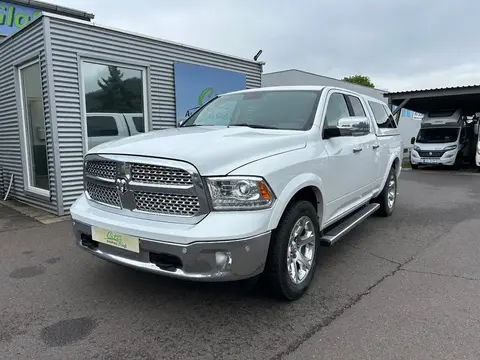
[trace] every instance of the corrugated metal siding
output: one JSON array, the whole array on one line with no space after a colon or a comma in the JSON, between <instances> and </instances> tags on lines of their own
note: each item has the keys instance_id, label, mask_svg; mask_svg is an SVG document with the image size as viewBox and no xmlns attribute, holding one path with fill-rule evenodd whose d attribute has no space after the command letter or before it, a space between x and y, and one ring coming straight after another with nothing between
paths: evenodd
<instances>
[{"instance_id":1,"label":"corrugated metal siding","mask_svg":"<svg viewBox=\"0 0 480 360\"><path fill-rule=\"evenodd\" d=\"M262 86L265 87L272 86L307 85L330 86L342 88L346 89L370 96L371 96L383 102L387 103L387 99L382 95L386 92L380 89L372 88L351 83L338 79L331 78L311 73L305 72L300 70L292 69L293 70L288 70L271 73L265 73L262 77Z\"/></svg>"},{"instance_id":2,"label":"corrugated metal siding","mask_svg":"<svg viewBox=\"0 0 480 360\"><path fill-rule=\"evenodd\" d=\"M12 173L15 175L14 185L9 196L23 202L52 212L57 213L54 169L50 120L50 112L48 104L48 96L43 31L43 21L39 20L0 45L0 165L3 169L3 176L9 179ZM15 90L15 74L14 63L34 53L40 54L40 63L42 75L42 82L43 100L46 124L47 158L49 162L51 202L45 202L28 196L24 191L24 184L18 120L20 116L17 112L17 102Z\"/></svg>"},{"instance_id":3,"label":"corrugated metal siding","mask_svg":"<svg viewBox=\"0 0 480 360\"><path fill-rule=\"evenodd\" d=\"M56 106L59 138L64 204L66 211L83 190L82 169L82 133L77 54L88 53L101 57L113 57L124 63L135 62L150 64L150 97L151 119L154 130L175 126L174 61L183 61L240 72L247 75L247 88L261 87L261 63L256 63L148 38L52 17L50 25L53 62Z\"/></svg>"}]
</instances>

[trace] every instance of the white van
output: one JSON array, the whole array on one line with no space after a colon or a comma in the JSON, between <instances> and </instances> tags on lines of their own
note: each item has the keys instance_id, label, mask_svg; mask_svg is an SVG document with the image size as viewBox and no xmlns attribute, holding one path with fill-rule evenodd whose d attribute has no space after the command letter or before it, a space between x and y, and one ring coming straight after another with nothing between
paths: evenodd
<instances>
[{"instance_id":1,"label":"white van","mask_svg":"<svg viewBox=\"0 0 480 360\"><path fill-rule=\"evenodd\" d=\"M414 146L410 158L411 165L413 169L417 169L419 165L441 165L456 168L460 168L463 163L464 158L468 156L469 150L464 121L465 117L461 108L454 110L433 111L426 114L422 120L421 127L416 138L412 138L411 142Z\"/></svg>"}]
</instances>

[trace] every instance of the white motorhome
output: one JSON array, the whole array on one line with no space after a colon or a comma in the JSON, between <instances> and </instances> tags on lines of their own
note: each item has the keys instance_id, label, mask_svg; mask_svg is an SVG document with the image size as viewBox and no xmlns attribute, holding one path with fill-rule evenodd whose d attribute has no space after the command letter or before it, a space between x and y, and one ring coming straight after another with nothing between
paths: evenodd
<instances>
[{"instance_id":1,"label":"white motorhome","mask_svg":"<svg viewBox=\"0 0 480 360\"><path fill-rule=\"evenodd\" d=\"M417 169L419 165L438 165L449 166L455 168L460 168L463 163L464 158L467 158L469 154L469 141L466 135L465 118L462 109L452 110L438 110L427 113L422 120L421 127L416 138L414 136L411 140L412 145L414 145L410 158L411 165L413 169Z\"/></svg>"}]
</instances>

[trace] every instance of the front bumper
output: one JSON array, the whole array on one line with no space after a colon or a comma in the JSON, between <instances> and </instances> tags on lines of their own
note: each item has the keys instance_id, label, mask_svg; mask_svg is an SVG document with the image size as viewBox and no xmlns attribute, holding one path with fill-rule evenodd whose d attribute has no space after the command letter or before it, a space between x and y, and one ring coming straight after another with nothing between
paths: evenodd
<instances>
[{"instance_id":1,"label":"front bumper","mask_svg":"<svg viewBox=\"0 0 480 360\"><path fill-rule=\"evenodd\" d=\"M455 162L456 158L457 151L455 150L445 152L441 157L420 157L417 151L413 150L411 152L410 161L412 165L436 165L453 166Z\"/></svg>"},{"instance_id":2,"label":"front bumper","mask_svg":"<svg viewBox=\"0 0 480 360\"><path fill-rule=\"evenodd\" d=\"M102 259L125 266L170 277L190 280L205 281L229 281L240 280L252 277L263 272L270 242L270 232L248 238L231 241L200 242L187 245L172 244L146 239L140 239L140 252L136 253L91 240L91 226L72 220L73 230L77 244L80 248Z\"/></svg>"},{"instance_id":3,"label":"front bumper","mask_svg":"<svg viewBox=\"0 0 480 360\"><path fill-rule=\"evenodd\" d=\"M73 229L78 247L90 253L108 261L145 271L177 278L205 281L228 281L245 279L260 274L264 268L270 242L271 232L268 227L272 209L252 212L212 212L196 225L168 223L141 218L134 218L112 212L107 209L93 206L83 195L70 208ZM139 238L139 253L96 242L91 239L92 226L132 236ZM228 263L226 267L220 260L226 258Z\"/></svg>"}]
</instances>

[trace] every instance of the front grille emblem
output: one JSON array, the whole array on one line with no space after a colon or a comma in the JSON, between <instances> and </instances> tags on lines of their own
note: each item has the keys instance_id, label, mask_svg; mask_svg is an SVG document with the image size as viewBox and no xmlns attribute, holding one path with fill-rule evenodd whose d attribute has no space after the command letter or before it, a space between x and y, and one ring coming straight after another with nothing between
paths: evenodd
<instances>
[{"instance_id":1,"label":"front grille emblem","mask_svg":"<svg viewBox=\"0 0 480 360\"><path fill-rule=\"evenodd\" d=\"M432 155L432 152L429 152L429 155Z\"/></svg>"},{"instance_id":2,"label":"front grille emblem","mask_svg":"<svg viewBox=\"0 0 480 360\"><path fill-rule=\"evenodd\" d=\"M128 181L127 179L123 177L118 177L120 178L117 178L115 183L116 183L117 190L122 194L126 193L128 190Z\"/></svg>"},{"instance_id":3,"label":"front grille emblem","mask_svg":"<svg viewBox=\"0 0 480 360\"><path fill-rule=\"evenodd\" d=\"M115 186L120 197L120 204L122 208L127 209L133 210L135 207L135 203L133 193L130 188L130 182L132 178L132 164L124 162L120 162L117 166L117 176L115 182Z\"/></svg>"}]
</instances>

